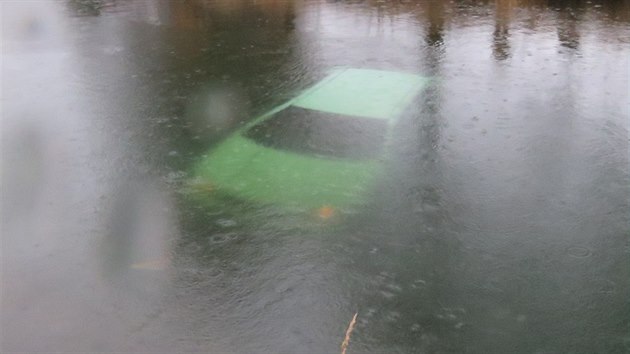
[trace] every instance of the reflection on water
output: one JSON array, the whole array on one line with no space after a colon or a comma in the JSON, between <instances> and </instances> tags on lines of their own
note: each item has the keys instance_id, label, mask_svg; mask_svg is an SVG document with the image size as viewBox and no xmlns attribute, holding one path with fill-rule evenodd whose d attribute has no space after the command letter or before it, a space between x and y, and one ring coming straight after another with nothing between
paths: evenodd
<instances>
[{"instance_id":1,"label":"reflection on water","mask_svg":"<svg viewBox=\"0 0 630 354\"><path fill-rule=\"evenodd\" d=\"M630 6L627 1L535 0L453 1L168 1L75 0L64 2L2 2L2 117L2 351L337 352L353 314L359 312L348 352L625 352L630 350L629 324L628 187L630 182L628 136ZM298 216L268 205L226 199L209 207L192 202L185 184L192 166L236 128L322 79L332 66L384 69L433 77L432 84L396 128L392 156L369 205L326 223L312 215Z\"/></svg>"},{"instance_id":2,"label":"reflection on water","mask_svg":"<svg viewBox=\"0 0 630 354\"><path fill-rule=\"evenodd\" d=\"M514 9L516 1L514 0L497 0L496 2L495 27L493 35L493 55L498 60L504 60L508 58L510 54L509 32L510 16Z\"/></svg>"}]
</instances>

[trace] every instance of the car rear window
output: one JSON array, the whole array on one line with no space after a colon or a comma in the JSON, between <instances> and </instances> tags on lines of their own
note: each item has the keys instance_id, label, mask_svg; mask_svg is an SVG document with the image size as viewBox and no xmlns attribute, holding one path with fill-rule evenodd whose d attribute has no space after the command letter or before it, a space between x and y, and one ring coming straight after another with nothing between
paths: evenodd
<instances>
[{"instance_id":1,"label":"car rear window","mask_svg":"<svg viewBox=\"0 0 630 354\"><path fill-rule=\"evenodd\" d=\"M300 153L342 158L366 159L374 157L380 153L383 147L386 133L388 128L386 121L372 118L356 117L306 109L294 106L290 106L271 117L255 125L245 132L244 136L264 146Z\"/></svg>"}]
</instances>

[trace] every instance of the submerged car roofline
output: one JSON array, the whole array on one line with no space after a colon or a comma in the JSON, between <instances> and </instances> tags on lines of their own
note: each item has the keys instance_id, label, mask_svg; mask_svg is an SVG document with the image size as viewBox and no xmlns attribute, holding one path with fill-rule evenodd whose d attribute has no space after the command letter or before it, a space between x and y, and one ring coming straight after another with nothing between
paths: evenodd
<instances>
[{"instance_id":1,"label":"submerged car roofline","mask_svg":"<svg viewBox=\"0 0 630 354\"><path fill-rule=\"evenodd\" d=\"M314 85L305 90L298 95L282 104L279 105L248 122L238 129L235 134L241 134L256 124L269 118L274 114L287 108L292 105L306 109L310 109L324 112L335 113L343 115L368 119L382 119L387 121L389 129L396 123L414 97L418 95L431 79L408 73L394 72L372 69L361 69L346 67L337 67L331 70L331 73ZM305 107L301 105L295 105L296 102L312 94L348 70L354 70L384 73L392 73L411 76L415 76L418 80L415 86L410 89L398 102L400 106L393 112L388 119L363 115L358 115L348 114L331 111L324 109L320 109L309 107Z\"/></svg>"},{"instance_id":2,"label":"submerged car roofline","mask_svg":"<svg viewBox=\"0 0 630 354\"><path fill-rule=\"evenodd\" d=\"M410 96L414 96L420 92L430 79L414 74L402 72L368 69L348 68L335 72L326 78L322 82L293 100L295 105L302 108L318 110L341 115L387 120L395 120L409 104Z\"/></svg>"}]
</instances>

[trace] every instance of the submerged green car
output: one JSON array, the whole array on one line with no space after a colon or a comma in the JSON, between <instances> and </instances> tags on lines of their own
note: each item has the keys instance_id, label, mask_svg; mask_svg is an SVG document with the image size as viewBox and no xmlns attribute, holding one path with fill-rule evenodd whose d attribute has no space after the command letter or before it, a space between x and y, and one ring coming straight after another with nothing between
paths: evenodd
<instances>
[{"instance_id":1,"label":"submerged green car","mask_svg":"<svg viewBox=\"0 0 630 354\"><path fill-rule=\"evenodd\" d=\"M382 169L386 143L390 136L394 123L428 82L428 78L406 73L347 68L337 70L314 86L288 102L264 114L245 125L212 150L193 169L192 174L196 184L215 194L302 210L315 210L323 219L333 215L335 211L361 204Z\"/></svg>"}]
</instances>

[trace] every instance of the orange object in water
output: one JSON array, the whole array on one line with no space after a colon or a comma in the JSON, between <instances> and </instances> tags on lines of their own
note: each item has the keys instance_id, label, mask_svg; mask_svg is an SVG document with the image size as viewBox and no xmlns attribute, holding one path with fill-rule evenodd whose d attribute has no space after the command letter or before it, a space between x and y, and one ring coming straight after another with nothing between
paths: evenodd
<instances>
[{"instance_id":1,"label":"orange object in water","mask_svg":"<svg viewBox=\"0 0 630 354\"><path fill-rule=\"evenodd\" d=\"M320 218L324 219L328 219L334 216L335 212L334 208L331 206L326 205L324 206L323 206L317 210L317 214Z\"/></svg>"}]
</instances>

